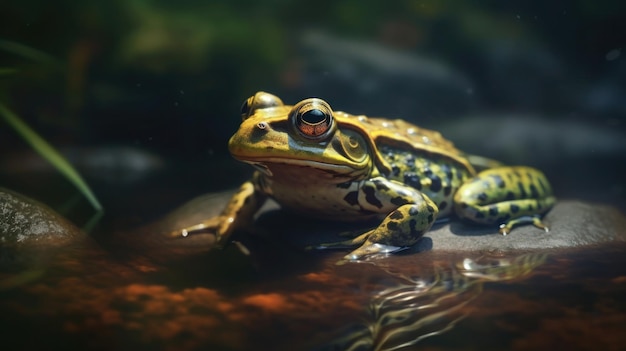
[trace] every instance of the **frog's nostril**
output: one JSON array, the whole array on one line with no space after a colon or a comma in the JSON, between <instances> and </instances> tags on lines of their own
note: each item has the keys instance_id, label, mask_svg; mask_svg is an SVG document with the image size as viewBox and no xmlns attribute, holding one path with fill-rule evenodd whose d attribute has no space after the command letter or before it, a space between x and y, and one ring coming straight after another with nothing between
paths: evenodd
<instances>
[{"instance_id":1,"label":"frog's nostril","mask_svg":"<svg viewBox=\"0 0 626 351\"><path fill-rule=\"evenodd\" d=\"M266 122L260 122L257 124L257 128L260 130L264 130L267 129L268 125Z\"/></svg>"}]
</instances>

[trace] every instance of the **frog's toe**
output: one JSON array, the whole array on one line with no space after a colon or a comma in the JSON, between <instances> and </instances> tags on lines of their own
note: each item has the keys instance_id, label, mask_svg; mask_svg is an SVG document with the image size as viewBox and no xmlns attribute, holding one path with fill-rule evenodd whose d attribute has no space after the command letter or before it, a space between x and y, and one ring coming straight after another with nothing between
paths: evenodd
<instances>
[{"instance_id":1,"label":"frog's toe","mask_svg":"<svg viewBox=\"0 0 626 351\"><path fill-rule=\"evenodd\" d=\"M546 233L550 231L549 227L543 223L540 217L534 217L532 222L534 226L540 229L543 229Z\"/></svg>"},{"instance_id":2,"label":"frog's toe","mask_svg":"<svg viewBox=\"0 0 626 351\"><path fill-rule=\"evenodd\" d=\"M521 224L532 223L536 227L542 229L546 232L549 232L549 228L544 224L539 216L523 216L511 220L505 223L500 225L499 233L505 236L511 232L512 228Z\"/></svg>"},{"instance_id":3,"label":"frog's toe","mask_svg":"<svg viewBox=\"0 0 626 351\"><path fill-rule=\"evenodd\" d=\"M367 239L371 233L368 232L347 240L336 242L319 244L306 247L305 250L319 249L338 248L354 247L355 246L362 245Z\"/></svg>"},{"instance_id":4,"label":"frog's toe","mask_svg":"<svg viewBox=\"0 0 626 351\"><path fill-rule=\"evenodd\" d=\"M371 259L377 256L386 256L389 254L397 252L405 249L408 247L400 246L395 246L376 243L367 240L364 244L347 255L341 260L336 265L341 265L350 262L355 262L362 261L365 259Z\"/></svg>"}]
</instances>

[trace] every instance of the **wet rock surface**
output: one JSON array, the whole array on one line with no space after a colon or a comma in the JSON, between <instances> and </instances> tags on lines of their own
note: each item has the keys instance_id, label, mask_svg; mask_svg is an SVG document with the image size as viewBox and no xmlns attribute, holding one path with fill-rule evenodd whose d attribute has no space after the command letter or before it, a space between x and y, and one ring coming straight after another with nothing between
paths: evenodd
<instances>
[{"instance_id":1,"label":"wet rock surface","mask_svg":"<svg viewBox=\"0 0 626 351\"><path fill-rule=\"evenodd\" d=\"M543 219L550 229L547 233L531 225L516 226L508 236L499 235L496 227L478 226L463 222L453 217L448 221L436 224L410 251L414 252L425 251L518 251L540 249L572 248L616 241L626 241L626 217L618 210L609 206L573 200L561 200ZM338 234L347 232L362 233L372 226L378 225L376 221L364 224L356 223L331 223L299 216L280 209L276 203L269 202L258 212L258 218L254 231L267 241L285 243L299 249L324 242L338 241L342 239ZM206 217L217 214L228 200L229 193L203 195L191 201L195 210L188 205L183 205L184 211L178 210L167 218L175 222L187 224L201 220L203 213ZM183 214L186 218L175 219ZM246 240L236 235L235 239Z\"/></svg>"},{"instance_id":2,"label":"wet rock surface","mask_svg":"<svg viewBox=\"0 0 626 351\"><path fill-rule=\"evenodd\" d=\"M451 223L436 227L424 236L416 246L414 250L436 250L459 251L492 250L512 251L517 250L571 248L615 241L626 241L626 219L620 212L612 207L571 200L558 201L560 202L544 217L544 221L551 229L547 233L531 225L525 225L514 228L510 234L506 236L499 235L496 228L478 227L452 220Z\"/></svg>"},{"instance_id":3,"label":"wet rock surface","mask_svg":"<svg viewBox=\"0 0 626 351\"><path fill-rule=\"evenodd\" d=\"M80 238L85 238L84 234L75 226L50 208L36 201L6 189L0 188L0 266L10 266L17 264L40 262L46 261L57 248L65 247Z\"/></svg>"}]
</instances>

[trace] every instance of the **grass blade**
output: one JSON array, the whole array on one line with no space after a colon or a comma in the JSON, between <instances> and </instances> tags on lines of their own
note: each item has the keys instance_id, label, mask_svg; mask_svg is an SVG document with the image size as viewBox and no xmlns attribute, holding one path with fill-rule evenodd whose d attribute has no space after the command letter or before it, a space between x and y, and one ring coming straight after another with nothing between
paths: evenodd
<instances>
[{"instance_id":1,"label":"grass blade","mask_svg":"<svg viewBox=\"0 0 626 351\"><path fill-rule=\"evenodd\" d=\"M26 141L43 157L47 160L73 183L83 194L97 211L102 211L101 205L89 187L80 175L63 156L56 151L51 145L42 138L16 115L0 102L0 116L11 126L15 129L22 138Z\"/></svg>"},{"instance_id":2,"label":"grass blade","mask_svg":"<svg viewBox=\"0 0 626 351\"><path fill-rule=\"evenodd\" d=\"M37 62L54 63L58 64L60 62L54 57L44 52L30 47L19 43L6 40L0 39L0 50L2 50Z\"/></svg>"}]
</instances>

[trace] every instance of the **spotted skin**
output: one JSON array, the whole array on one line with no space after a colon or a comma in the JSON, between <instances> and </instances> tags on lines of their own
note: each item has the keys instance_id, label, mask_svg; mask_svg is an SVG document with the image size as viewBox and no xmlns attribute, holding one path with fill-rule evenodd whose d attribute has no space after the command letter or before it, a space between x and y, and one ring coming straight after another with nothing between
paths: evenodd
<instances>
[{"instance_id":1,"label":"spotted skin","mask_svg":"<svg viewBox=\"0 0 626 351\"><path fill-rule=\"evenodd\" d=\"M554 205L556 200L552 193L551 187L544 174L540 171L530 167L518 166L516 167L502 167L491 169L481 172L474 178L461 186L454 196L455 212L461 218L477 223L491 225L495 224L500 225L500 233L507 235L514 225L530 222L543 229L547 228L537 219Z\"/></svg>"},{"instance_id":2,"label":"spotted skin","mask_svg":"<svg viewBox=\"0 0 626 351\"><path fill-rule=\"evenodd\" d=\"M556 203L549 182L540 171L527 167L500 167L499 162L463 153L438 132L418 127L405 121L374 118L335 111L322 99L306 99L293 106L284 105L278 97L260 91L244 103L241 110L242 124L229 141L229 149L233 157L253 165L257 170L252 180L244 184L220 216L181 231L213 229L224 243L233 230L252 220L253 215L267 197L273 198L283 207L314 217L356 222L379 217L381 221L377 227L347 241L318 245L323 248L348 245L358 247L345 257L345 261L359 260L370 255L388 252L415 244L438 218L454 215L472 222L500 227L500 232L505 235L516 225L527 223L546 229L540 218ZM476 169L486 169L477 174Z\"/></svg>"}]
</instances>

